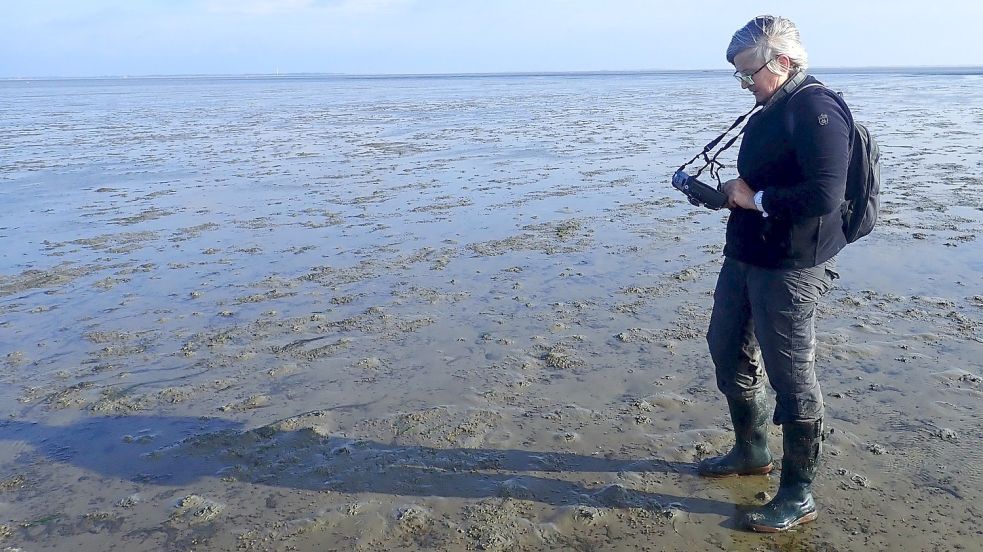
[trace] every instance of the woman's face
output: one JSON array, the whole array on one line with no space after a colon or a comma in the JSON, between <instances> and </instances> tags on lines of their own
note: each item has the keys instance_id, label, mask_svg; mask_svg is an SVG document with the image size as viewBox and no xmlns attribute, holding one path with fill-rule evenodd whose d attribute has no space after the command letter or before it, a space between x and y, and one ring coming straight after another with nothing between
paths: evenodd
<instances>
[{"instance_id":1,"label":"woman's face","mask_svg":"<svg viewBox=\"0 0 983 552\"><path fill-rule=\"evenodd\" d=\"M764 104L785 82L788 78L788 67L790 67L790 59L784 55L780 55L775 58L784 70L782 74L774 74L761 63L756 57L753 49L748 49L736 55L734 59L734 65L737 72L751 77L753 84L741 83L742 88L750 89L758 104Z\"/></svg>"}]
</instances>

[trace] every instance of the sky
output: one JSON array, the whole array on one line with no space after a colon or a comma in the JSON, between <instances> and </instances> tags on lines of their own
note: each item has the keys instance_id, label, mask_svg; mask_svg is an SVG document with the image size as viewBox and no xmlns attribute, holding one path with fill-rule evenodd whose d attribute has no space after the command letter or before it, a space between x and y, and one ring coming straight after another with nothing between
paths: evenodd
<instances>
[{"instance_id":1,"label":"sky","mask_svg":"<svg viewBox=\"0 0 983 552\"><path fill-rule=\"evenodd\" d=\"M135 0L0 0L0 78L223 74L320 73L385 74L728 69L723 53L734 31L756 15L773 14L787 16L797 23L813 67L930 66L983 66L983 41L978 37L983 20L983 3L969 0L796 0L774 1L732 0Z\"/></svg>"}]
</instances>

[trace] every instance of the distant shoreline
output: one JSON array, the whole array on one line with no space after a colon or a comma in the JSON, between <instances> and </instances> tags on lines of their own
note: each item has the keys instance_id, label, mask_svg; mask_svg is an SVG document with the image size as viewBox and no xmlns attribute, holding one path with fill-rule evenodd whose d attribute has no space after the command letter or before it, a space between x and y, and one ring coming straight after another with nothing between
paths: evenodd
<instances>
[{"instance_id":1,"label":"distant shoreline","mask_svg":"<svg viewBox=\"0 0 983 552\"><path fill-rule=\"evenodd\" d=\"M570 71L493 72L465 73L403 73L381 74L338 73L224 74L132 75L72 76L0 77L0 82L39 81L131 80L178 79L198 80L239 80L272 79L315 80L320 79L345 80L398 79L495 78L565 77L623 76L702 75L729 74L728 69L709 69L676 70L654 69L650 70ZM983 75L983 66L888 66L884 67L818 67L810 69L813 74L888 74L911 75Z\"/></svg>"}]
</instances>

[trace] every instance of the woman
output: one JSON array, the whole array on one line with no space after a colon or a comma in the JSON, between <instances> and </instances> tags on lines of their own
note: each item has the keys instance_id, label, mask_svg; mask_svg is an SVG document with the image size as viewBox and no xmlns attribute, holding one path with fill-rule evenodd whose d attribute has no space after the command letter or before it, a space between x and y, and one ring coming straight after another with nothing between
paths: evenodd
<instances>
[{"instance_id":1,"label":"woman","mask_svg":"<svg viewBox=\"0 0 983 552\"><path fill-rule=\"evenodd\" d=\"M814 324L816 303L837 277L834 257L846 243L840 210L843 200L854 132L852 115L843 100L806 73L808 59L795 26L789 19L771 16L757 17L736 32L727 50L727 59L736 69L735 76L763 108L747 121L737 164L740 177L722 185L732 210L727 225L725 259L718 278L707 338L719 388L727 400L735 432L735 445L728 454L702 461L698 470L701 475L713 477L770 473L773 466L767 442L767 402L764 391L765 372L778 397L772 420L782 426L784 451L780 487L772 501L748 514L745 523L755 531L779 532L817 518L811 487L818 465L822 437L823 401L815 370L815 341Z\"/></svg>"}]
</instances>

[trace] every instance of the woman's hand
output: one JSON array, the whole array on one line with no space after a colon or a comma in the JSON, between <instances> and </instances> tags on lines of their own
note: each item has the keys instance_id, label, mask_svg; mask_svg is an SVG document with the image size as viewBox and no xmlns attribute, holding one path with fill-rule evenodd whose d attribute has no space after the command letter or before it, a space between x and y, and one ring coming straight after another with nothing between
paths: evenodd
<instances>
[{"instance_id":1,"label":"woman's hand","mask_svg":"<svg viewBox=\"0 0 983 552\"><path fill-rule=\"evenodd\" d=\"M732 209L737 208L756 210L753 198L755 193L742 178L737 178L725 182L722 186L722 191L728 196L728 202L727 206Z\"/></svg>"}]
</instances>

